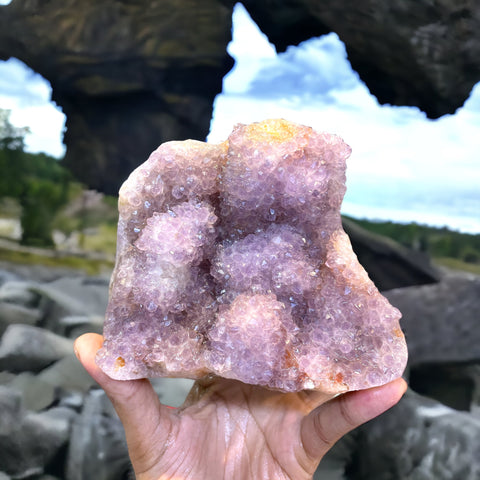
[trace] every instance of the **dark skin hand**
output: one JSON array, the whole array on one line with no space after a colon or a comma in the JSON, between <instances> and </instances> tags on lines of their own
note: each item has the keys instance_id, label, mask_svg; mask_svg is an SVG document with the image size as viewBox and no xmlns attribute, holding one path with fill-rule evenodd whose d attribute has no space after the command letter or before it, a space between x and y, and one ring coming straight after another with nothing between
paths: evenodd
<instances>
[{"instance_id":1,"label":"dark skin hand","mask_svg":"<svg viewBox=\"0 0 480 480\"><path fill-rule=\"evenodd\" d=\"M384 386L340 395L332 399L316 392L305 391L285 394L231 380L218 378L196 382L182 408L175 409L162 405L148 380L117 381L107 376L95 365L95 355L104 339L98 334L86 334L76 339L75 350L77 356L87 371L104 390L112 402L124 426L130 456L137 480L160 480L173 479L212 480L285 479L296 480L311 479L321 459L337 440L353 429L384 412L398 402L406 390L405 380L398 379Z\"/></svg>"}]
</instances>

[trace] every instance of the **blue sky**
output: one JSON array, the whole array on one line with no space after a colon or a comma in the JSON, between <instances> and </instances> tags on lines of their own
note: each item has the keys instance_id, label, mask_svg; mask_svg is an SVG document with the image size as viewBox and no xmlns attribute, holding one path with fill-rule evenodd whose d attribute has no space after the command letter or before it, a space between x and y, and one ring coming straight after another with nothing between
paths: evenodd
<instances>
[{"instance_id":1,"label":"blue sky","mask_svg":"<svg viewBox=\"0 0 480 480\"><path fill-rule=\"evenodd\" d=\"M235 68L224 79L223 93L217 96L209 141L219 141L225 138L235 123L245 123L271 117L282 117L342 136L353 149L347 170L347 192L343 206L343 212L354 216L405 222L414 221L440 226L446 225L465 231L480 233L480 84L476 85L465 105L453 115L447 115L437 120L429 120L419 108L381 106L349 64L344 45L334 33L289 47L285 53L277 54L274 47L251 20L243 7L237 4L234 14L233 40L228 51L236 60Z\"/></svg>"},{"instance_id":2,"label":"blue sky","mask_svg":"<svg viewBox=\"0 0 480 480\"><path fill-rule=\"evenodd\" d=\"M233 40L227 49L237 63L224 80L223 91L215 100L209 142L224 141L235 123L247 123L265 118L282 117L342 136L353 149L347 172L347 191L343 211L354 216L401 221L414 221L480 233L480 170L479 166L480 128L480 83L476 86L467 102L455 115L447 115L435 121L429 120L418 108L380 106L350 66L343 43L334 33L312 39L279 54L250 18L242 6L238 3L234 12ZM60 110L50 103L51 90L49 84L16 59L0 63L0 107L12 109L11 122L19 126L28 125L33 133L26 138L27 148L31 151L45 151L60 158L65 152L60 138L64 127L64 117Z\"/></svg>"},{"instance_id":3,"label":"blue sky","mask_svg":"<svg viewBox=\"0 0 480 480\"><path fill-rule=\"evenodd\" d=\"M59 108L51 102L51 88L49 83L40 75L34 72L17 59L12 58L5 62L0 62L0 108L11 110L10 122L18 127L29 126L31 133L25 137L26 149L31 152L45 152L58 158L63 157L65 150L62 140L63 131L65 123L65 116Z\"/></svg>"}]
</instances>

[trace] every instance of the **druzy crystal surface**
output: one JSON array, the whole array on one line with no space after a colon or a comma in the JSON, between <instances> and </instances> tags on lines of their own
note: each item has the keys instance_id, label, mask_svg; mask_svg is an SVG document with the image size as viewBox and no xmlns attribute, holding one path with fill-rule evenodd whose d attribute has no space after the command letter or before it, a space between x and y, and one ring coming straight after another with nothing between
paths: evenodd
<instances>
[{"instance_id":1,"label":"druzy crystal surface","mask_svg":"<svg viewBox=\"0 0 480 480\"><path fill-rule=\"evenodd\" d=\"M164 143L129 177L120 190L117 256L104 328L105 343L97 356L97 362L106 373L116 379L167 376L197 379L210 374L285 391L312 389L333 393L366 388L386 383L402 374L407 360L406 344L399 323L400 313L380 294L359 263L341 226L340 207L345 191L346 160L351 150L339 137L281 120L270 120L249 125L237 125L226 142L216 145L191 140Z\"/></svg>"}]
</instances>

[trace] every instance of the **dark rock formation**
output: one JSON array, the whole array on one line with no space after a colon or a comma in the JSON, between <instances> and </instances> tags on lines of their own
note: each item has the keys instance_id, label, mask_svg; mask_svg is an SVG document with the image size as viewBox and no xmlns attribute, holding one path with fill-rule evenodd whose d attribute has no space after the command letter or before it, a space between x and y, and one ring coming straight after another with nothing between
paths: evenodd
<instances>
[{"instance_id":1,"label":"dark rock formation","mask_svg":"<svg viewBox=\"0 0 480 480\"><path fill-rule=\"evenodd\" d=\"M56 407L40 413L29 412L23 408L21 396L17 391L0 386L0 468L14 478L29 478L33 475L43 473L45 468L55 455L68 442L70 426L75 415L72 410L62 407Z\"/></svg>"},{"instance_id":2,"label":"dark rock formation","mask_svg":"<svg viewBox=\"0 0 480 480\"><path fill-rule=\"evenodd\" d=\"M448 406L457 410L470 411L473 405L480 405L480 361L475 364L461 364L457 363L449 364L441 364L435 363L416 366L410 370L409 383L410 387L416 392L420 394L434 399Z\"/></svg>"},{"instance_id":3,"label":"dark rock formation","mask_svg":"<svg viewBox=\"0 0 480 480\"><path fill-rule=\"evenodd\" d=\"M68 355L73 349L73 341L65 338L43 329L35 326L18 324L12 324L6 330L1 338L0 345L0 370L5 370L13 372L32 371L39 371L58 360Z\"/></svg>"},{"instance_id":4,"label":"dark rock formation","mask_svg":"<svg viewBox=\"0 0 480 480\"><path fill-rule=\"evenodd\" d=\"M439 284L427 285L397 289L385 293L390 302L402 311L401 326L405 333L409 350L409 363L411 367L423 364L439 364L475 362L480 363L480 331L478 327L478 313L480 309L480 277L465 275L447 275Z\"/></svg>"},{"instance_id":5,"label":"dark rock formation","mask_svg":"<svg viewBox=\"0 0 480 480\"><path fill-rule=\"evenodd\" d=\"M7 302L0 301L0 335L4 333L9 324L19 323L32 325L36 323L40 320L40 311L37 309L33 309Z\"/></svg>"},{"instance_id":6,"label":"dark rock formation","mask_svg":"<svg viewBox=\"0 0 480 480\"><path fill-rule=\"evenodd\" d=\"M474 84L480 80L480 44L477 33L480 26L480 6L474 2L460 1L401 0L394 2L379 0L354 1L322 0L301 0L285 2L281 0L244 0L243 3L261 29L280 50L285 50L287 46L307 39L334 31L346 45L349 59L354 69L381 103L417 106L426 112L429 117L436 118L447 113L453 113L467 98Z\"/></svg>"},{"instance_id":7,"label":"dark rock formation","mask_svg":"<svg viewBox=\"0 0 480 480\"><path fill-rule=\"evenodd\" d=\"M343 217L342 221L345 232L349 235L353 249L363 267L364 267L373 281L380 290L387 290L415 285L434 283L440 280L440 273L431 265L428 257L424 254L406 248L391 239L369 232L350 220Z\"/></svg>"},{"instance_id":8,"label":"dark rock formation","mask_svg":"<svg viewBox=\"0 0 480 480\"><path fill-rule=\"evenodd\" d=\"M66 163L78 177L96 189L115 194L131 170L146 159L149 153L164 141L191 137L203 140L208 133L214 96L221 91L223 77L234 63L226 53L226 45L230 39L231 9L218 0L180 2L173 0L150 2L77 0L40 2L15 1L0 9L0 58L18 57L52 83L53 98L62 108L67 117L67 129L64 140L67 146Z\"/></svg>"},{"instance_id":9,"label":"dark rock formation","mask_svg":"<svg viewBox=\"0 0 480 480\"><path fill-rule=\"evenodd\" d=\"M230 36L232 0L198 0L184 1L166 0L159 2L53 0L47 2L14 0L10 5L0 7L0 58L17 57L49 80L53 88L53 98L63 109L68 118L65 139L67 147L66 163L80 179L91 187L115 194L120 184L134 167L143 162L151 151L166 140L192 138L203 140L208 132L214 95L221 91L222 79L233 63L225 51ZM480 77L480 44L477 33L480 27L480 8L474 2L411 0L392 2L369 0L363 2L328 0L244 0L244 4L260 27L280 50L312 37L335 31L346 44L351 63L381 103L418 106L433 118L452 112L461 106Z\"/></svg>"},{"instance_id":10,"label":"dark rock formation","mask_svg":"<svg viewBox=\"0 0 480 480\"><path fill-rule=\"evenodd\" d=\"M351 473L347 478L358 480L384 479L395 480L449 480L453 479L476 480L480 475L480 420L478 416L456 411L436 402L409 392L395 408L361 428L355 464L350 467Z\"/></svg>"},{"instance_id":11,"label":"dark rock formation","mask_svg":"<svg viewBox=\"0 0 480 480\"><path fill-rule=\"evenodd\" d=\"M66 477L71 480L97 479L102 480L118 480L133 477L127 474L132 470L130 465L123 427L111 404L102 390L93 390L86 396L82 412L74 421L71 436L66 472Z\"/></svg>"}]
</instances>

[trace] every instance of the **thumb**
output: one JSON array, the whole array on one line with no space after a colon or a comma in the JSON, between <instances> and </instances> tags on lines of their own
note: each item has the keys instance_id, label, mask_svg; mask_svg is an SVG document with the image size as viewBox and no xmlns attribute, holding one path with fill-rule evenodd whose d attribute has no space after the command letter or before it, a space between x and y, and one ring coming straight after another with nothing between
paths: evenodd
<instances>
[{"instance_id":1,"label":"thumb","mask_svg":"<svg viewBox=\"0 0 480 480\"><path fill-rule=\"evenodd\" d=\"M357 427L383 413L397 403L406 391L407 385L405 381L400 378L388 384L370 389L343 394L318 407L303 419L301 430L302 442L306 453L313 461L319 461L336 442L347 433Z\"/></svg>"},{"instance_id":2,"label":"thumb","mask_svg":"<svg viewBox=\"0 0 480 480\"><path fill-rule=\"evenodd\" d=\"M121 381L112 379L101 370L95 363L95 355L103 343L103 337L97 334L87 333L76 339L74 346L76 356L90 375L103 389L111 401L124 427L131 461L137 474L149 470L158 458L155 447L159 443L164 445L172 431L172 415L167 406L162 405L150 382L146 379Z\"/></svg>"}]
</instances>

